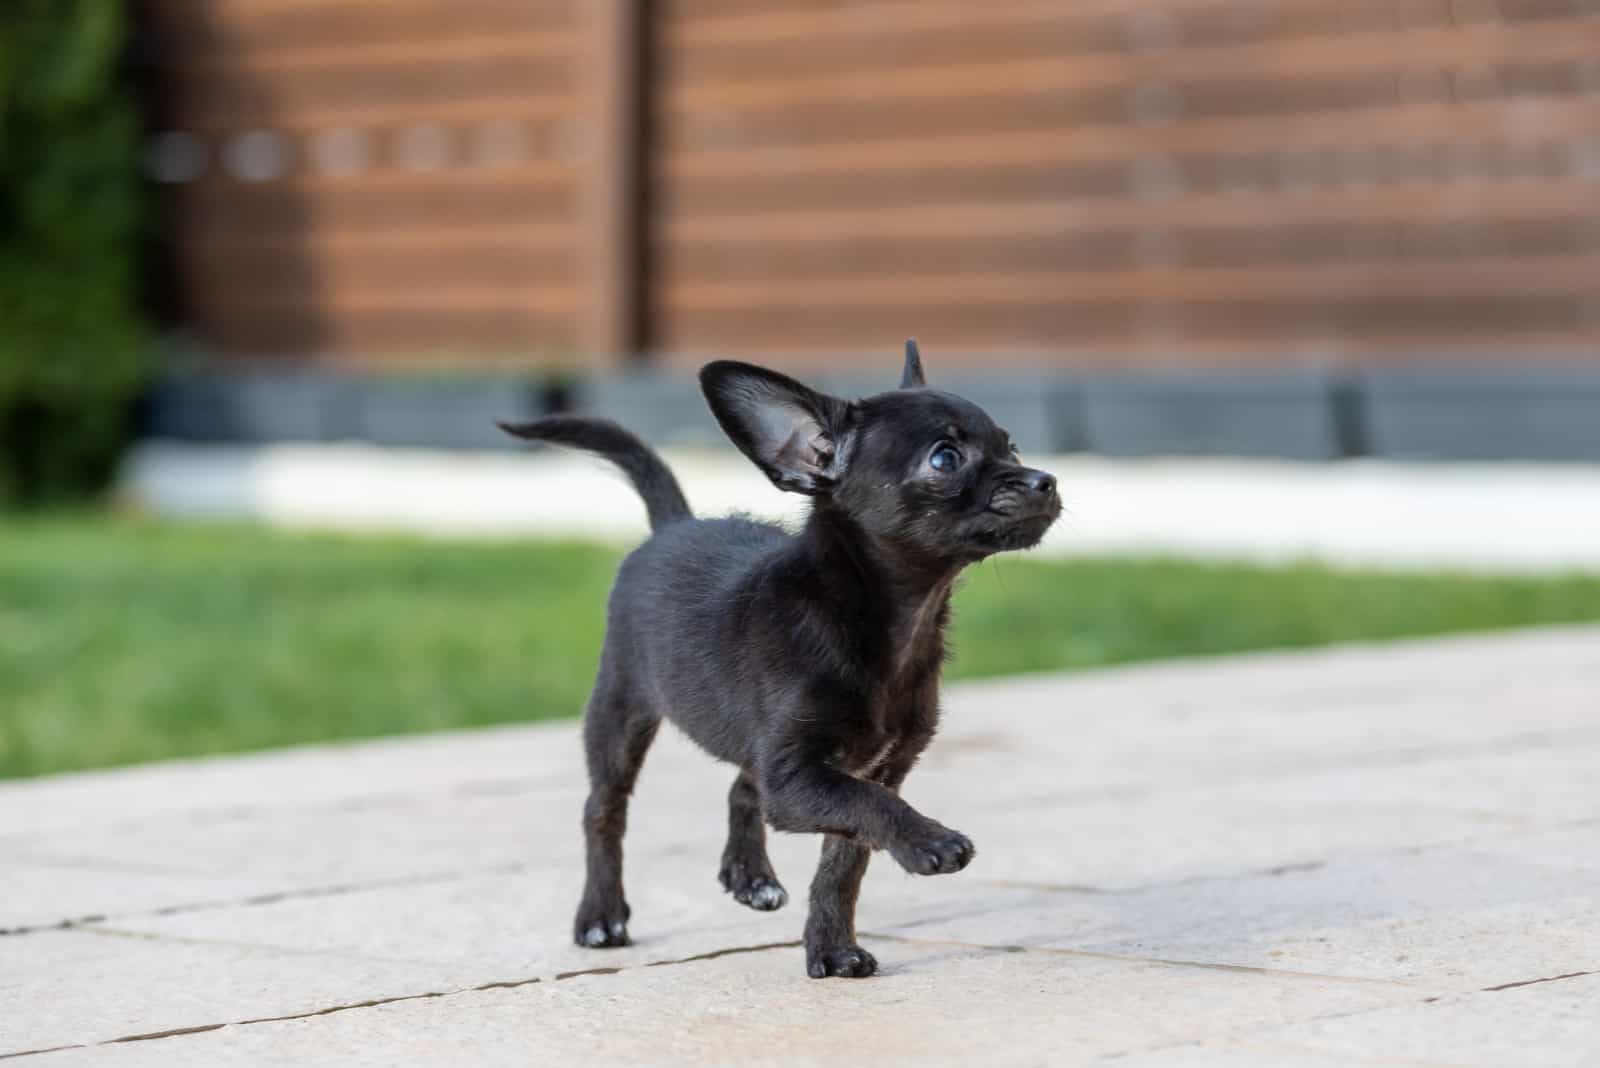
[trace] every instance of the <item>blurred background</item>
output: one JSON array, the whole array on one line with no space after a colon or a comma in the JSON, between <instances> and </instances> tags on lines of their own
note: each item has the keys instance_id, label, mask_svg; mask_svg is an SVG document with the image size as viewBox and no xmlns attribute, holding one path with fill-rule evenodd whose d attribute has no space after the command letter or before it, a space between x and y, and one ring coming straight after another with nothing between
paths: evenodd
<instances>
[{"instance_id":1,"label":"blurred background","mask_svg":"<svg viewBox=\"0 0 1600 1068\"><path fill-rule=\"evenodd\" d=\"M384 369L508 370L534 405L592 404L626 416L643 407L661 436L705 433L697 398L680 414L671 385L626 387L628 372L672 372L729 353L883 383L902 337L921 336L936 370L973 372L1010 401L1032 450L1600 458L1600 269L1600 10L1592 0L1093 0L980 4L938 0L688 0L656 4L548 0L156 0L132 10L147 172L156 184L149 310L163 334L200 359L271 372L276 426L206 416L182 390L159 407L152 430L175 435L351 438L447 445L469 431L463 411L372 394ZM311 365L350 372L356 383L298 382L290 404L281 375Z\"/></svg>"},{"instance_id":2,"label":"blurred background","mask_svg":"<svg viewBox=\"0 0 1600 1068\"><path fill-rule=\"evenodd\" d=\"M698 506L795 513L721 446L691 376L710 357L751 358L856 396L894 384L902 338L919 337L934 384L973 396L1060 474L1071 512L1052 545L1059 561L1005 587L1005 567L984 569L966 597L995 607L955 667L971 674L1600 615L1600 101L1600 0L634 0L13 0L0 15L0 498L10 506L0 542L0 775L161 755L577 711L598 640L599 605L618 548L643 530L636 501L587 461L523 453L491 421L576 409L612 416L670 450ZM271 532L277 526L580 537L586 544L486 546ZM525 619L531 604L568 603L572 614L549 635ZM558 642L547 676L525 665Z\"/></svg>"}]
</instances>

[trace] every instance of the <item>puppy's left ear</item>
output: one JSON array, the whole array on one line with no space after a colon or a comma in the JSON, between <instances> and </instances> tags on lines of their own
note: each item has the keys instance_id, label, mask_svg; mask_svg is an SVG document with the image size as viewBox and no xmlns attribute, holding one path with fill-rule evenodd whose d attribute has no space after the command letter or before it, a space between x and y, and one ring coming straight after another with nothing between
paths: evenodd
<instances>
[{"instance_id":1,"label":"puppy's left ear","mask_svg":"<svg viewBox=\"0 0 1600 1068\"><path fill-rule=\"evenodd\" d=\"M916 339L908 339L905 344L905 363L899 389L914 389L923 388L927 385Z\"/></svg>"},{"instance_id":2,"label":"puppy's left ear","mask_svg":"<svg viewBox=\"0 0 1600 1068\"><path fill-rule=\"evenodd\" d=\"M706 365L700 372L701 388L717 421L733 443L781 489L814 495L826 492L836 483L844 468L849 410L847 402L818 392L782 374L752 365L733 361L717 361Z\"/></svg>"}]
</instances>

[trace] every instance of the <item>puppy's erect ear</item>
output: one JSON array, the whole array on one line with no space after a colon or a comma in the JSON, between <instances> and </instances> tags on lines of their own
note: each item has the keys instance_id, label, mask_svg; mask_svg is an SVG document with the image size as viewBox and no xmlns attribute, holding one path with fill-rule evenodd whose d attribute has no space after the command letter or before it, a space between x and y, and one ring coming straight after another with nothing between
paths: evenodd
<instances>
[{"instance_id":1,"label":"puppy's erect ear","mask_svg":"<svg viewBox=\"0 0 1600 1068\"><path fill-rule=\"evenodd\" d=\"M699 374L702 390L717 421L733 443L781 489L808 494L824 493L836 482L844 466L849 405L842 400L817 392L782 374L737 361L717 361L706 365Z\"/></svg>"},{"instance_id":2,"label":"puppy's erect ear","mask_svg":"<svg viewBox=\"0 0 1600 1068\"><path fill-rule=\"evenodd\" d=\"M899 389L914 389L926 387L926 382L916 339L908 339L905 344L905 363Z\"/></svg>"}]
</instances>

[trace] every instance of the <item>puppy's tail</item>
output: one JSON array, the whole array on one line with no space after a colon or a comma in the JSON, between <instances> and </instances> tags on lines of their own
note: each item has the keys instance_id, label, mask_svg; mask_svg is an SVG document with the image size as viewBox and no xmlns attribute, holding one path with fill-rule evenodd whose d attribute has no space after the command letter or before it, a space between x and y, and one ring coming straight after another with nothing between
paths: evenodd
<instances>
[{"instance_id":1,"label":"puppy's tail","mask_svg":"<svg viewBox=\"0 0 1600 1068\"><path fill-rule=\"evenodd\" d=\"M503 431L520 438L556 443L596 453L611 461L624 472L645 502L652 531L674 521L693 516L677 480L658 454L635 435L609 420L563 415L552 415L527 423L496 423Z\"/></svg>"}]
</instances>

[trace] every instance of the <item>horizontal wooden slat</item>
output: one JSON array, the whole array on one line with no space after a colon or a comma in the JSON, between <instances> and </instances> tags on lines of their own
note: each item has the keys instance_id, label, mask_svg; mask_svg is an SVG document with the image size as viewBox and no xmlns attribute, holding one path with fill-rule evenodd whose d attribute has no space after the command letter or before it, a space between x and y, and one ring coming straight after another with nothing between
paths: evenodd
<instances>
[{"instance_id":1,"label":"horizontal wooden slat","mask_svg":"<svg viewBox=\"0 0 1600 1068\"><path fill-rule=\"evenodd\" d=\"M928 27L979 26L987 22L991 9L1005 9L1001 17L1075 17L1089 26L1148 16L1152 4L1138 0L1025 0L1004 4L976 5L967 0L858 0L844 5L834 0L796 0L717 3L713 0L671 0L663 5L662 17L674 48L697 42L754 44L774 40L815 41L825 46L847 27L859 34L917 31ZM1189 20L1232 8L1234 20L1244 26L1261 20L1262 14L1217 0L1164 0L1158 14ZM1274 0L1286 8L1307 6L1306 0ZM1434 9L1442 0L1410 0L1413 6L1420 4ZM1107 35L1108 39L1125 40L1124 34Z\"/></svg>"},{"instance_id":2,"label":"horizontal wooden slat","mask_svg":"<svg viewBox=\"0 0 1600 1068\"><path fill-rule=\"evenodd\" d=\"M860 0L843 5L835 0L787 0L783 3L704 0L673 0L660 6L669 47L678 52L706 44L751 46L769 42L802 42L817 52L848 46L851 40L892 34L896 43L923 31L956 28L974 32L997 23L1039 29L1045 21L1069 21L1083 38L1138 50L1192 43L1210 43L1383 28L1400 29L1428 25L1526 21L1593 14L1585 0L1493 0L1487 3L1461 3L1450 0L1274 0L1270 3L1250 3L1237 0L1166 0L1157 7L1146 0L1044 0L978 5L962 0Z\"/></svg>"},{"instance_id":3,"label":"horizontal wooden slat","mask_svg":"<svg viewBox=\"0 0 1600 1068\"><path fill-rule=\"evenodd\" d=\"M1070 3L914 7L901 11L895 20L816 16L804 23L769 20L752 25L734 24L739 33L726 34L726 24L667 23L665 40L678 59L669 72L675 85L698 86L847 74L873 69L970 64L975 61L1050 59L1076 64L1100 55L1126 61L1140 54L1173 52L1177 48L1271 42L1281 50L1286 40L1315 34L1340 35L1395 27L1393 0L1363 0L1359 3L1280 3L1256 7L1257 18L1241 18L1236 4L1223 11L1107 13L1086 12ZM1451 25L1448 0L1431 0L1426 17L1408 25Z\"/></svg>"},{"instance_id":4,"label":"horizontal wooden slat","mask_svg":"<svg viewBox=\"0 0 1600 1068\"><path fill-rule=\"evenodd\" d=\"M695 242L664 248L658 257L659 284L664 288L727 279L764 283L909 275L932 268L948 273L974 273L1083 270L1120 270L1154 265L1223 266L1424 261L1470 257L1493 259L1600 253L1600 223L1582 215L1487 219L1479 217L1432 223L1378 222L1287 224L1271 228L1253 226L1091 229L988 235L907 235L774 244L757 241Z\"/></svg>"},{"instance_id":5,"label":"horizontal wooden slat","mask_svg":"<svg viewBox=\"0 0 1600 1068\"><path fill-rule=\"evenodd\" d=\"M783 176L688 179L663 183L658 198L663 219L767 216L814 210L925 206L929 210L958 210L968 204L1045 203L1084 198L1143 199L1245 194L1255 197L1296 196L1309 189L1350 191L1463 182L1500 187L1507 198L1522 195L1529 181L1557 181L1584 176L1593 167L1588 152L1564 143L1512 143L1479 141L1444 144L1389 145L1366 149L1303 151L1075 162L990 165L983 159L951 165L937 164L863 173L840 172Z\"/></svg>"},{"instance_id":6,"label":"horizontal wooden slat","mask_svg":"<svg viewBox=\"0 0 1600 1068\"><path fill-rule=\"evenodd\" d=\"M1058 55L988 57L969 49L952 62L934 65L871 65L855 70L774 79L768 71L745 80L720 79L709 83L674 86L669 80L666 101L675 112L709 109L743 111L835 100L930 101L979 94L1048 90L1067 93L1159 82L1173 87L1180 110L1185 88L1202 95L1212 83L1257 85L1289 78L1291 85L1328 76L1391 80L1418 70L1473 71L1486 65L1587 61L1594 53L1590 20L1562 20L1517 26L1481 25L1366 34L1351 38L1313 38L1286 47L1278 43L1212 48L1186 48L1152 55L1079 57L1067 63Z\"/></svg>"},{"instance_id":7,"label":"horizontal wooden slat","mask_svg":"<svg viewBox=\"0 0 1600 1068\"><path fill-rule=\"evenodd\" d=\"M216 57L289 51L340 43L368 47L392 44L401 46L502 32L510 34L574 28L579 22L580 0L412 0L312 0L308 2L216 0L202 4L178 0L151 2L145 28L151 42L151 59L164 65L184 62L196 56Z\"/></svg>"},{"instance_id":8,"label":"horizontal wooden slat","mask_svg":"<svg viewBox=\"0 0 1600 1068\"><path fill-rule=\"evenodd\" d=\"M660 188L658 207L664 220L689 217L749 216L822 209L921 204L931 206L978 201L1000 203L1087 197L1125 197L1130 193L1130 169L1128 161L1114 160L1082 163L1066 166L1051 162L986 166L981 159L956 167L908 167L889 172L810 174L752 179L744 176L677 181Z\"/></svg>"},{"instance_id":9,"label":"horizontal wooden slat","mask_svg":"<svg viewBox=\"0 0 1600 1068\"><path fill-rule=\"evenodd\" d=\"M982 352L1042 352L1073 345L1124 347L1145 343L1165 346L1169 359L1212 341L1258 346L1282 354L1308 344L1317 352L1339 351L1341 345L1371 346L1384 341L1416 346L1448 339L1466 345L1483 335L1569 345L1577 335L1596 333L1591 294L1559 291L1505 296L1466 295L1426 298L1411 295L1269 300L1247 296L1205 302L1191 301L1167 303L1071 299L1024 305L951 306L921 300L868 307L752 307L706 311L672 310L662 315L661 346L695 352L795 352L814 347L854 353L869 343L888 344L912 333L950 348L965 346Z\"/></svg>"},{"instance_id":10,"label":"horizontal wooden slat","mask_svg":"<svg viewBox=\"0 0 1600 1068\"><path fill-rule=\"evenodd\" d=\"M178 188L179 195L230 190L247 195L252 193L314 196L326 192L346 192L356 188L372 192L481 190L489 193L507 187L544 190L568 187L577 181L577 170L564 162L542 161L511 167L473 166L447 166L434 170L416 170L395 167L381 157L371 169L345 174L300 170L281 178L260 182L246 182L212 171L203 180Z\"/></svg>"},{"instance_id":11,"label":"horizontal wooden slat","mask_svg":"<svg viewBox=\"0 0 1600 1068\"><path fill-rule=\"evenodd\" d=\"M444 288L476 284L492 286L498 292L508 288L533 291L552 286L570 290L583 282L579 254L573 245L539 248L512 242L456 242L424 251L406 245L397 251L356 247L330 248L325 244L300 247L287 243L247 249L234 242L218 246L190 245L183 257L183 267L208 284L251 294L251 299L320 304L330 295L349 292L432 293Z\"/></svg>"},{"instance_id":12,"label":"horizontal wooden slat","mask_svg":"<svg viewBox=\"0 0 1600 1068\"><path fill-rule=\"evenodd\" d=\"M1285 332L1177 334L1129 329L1130 316L1115 317L1122 325L1053 336L1043 341L1011 330L1004 324L921 318L869 323L845 340L763 331L758 325L741 334L722 327L714 334L677 332L663 339L659 365L685 372L732 353L798 374L858 364L863 352L893 352L897 338L912 329L947 353L944 368L1027 367L1041 365L1097 372L1129 368L1151 368L1168 372L1185 366L1214 367L1376 366L1433 363L1457 367L1464 361L1504 367L1522 359L1543 366L1559 362L1594 367L1600 347L1600 329L1504 329L1479 326L1465 336L1449 326L1401 328L1371 327L1354 336L1324 330L1301 335Z\"/></svg>"},{"instance_id":13,"label":"horizontal wooden slat","mask_svg":"<svg viewBox=\"0 0 1600 1068\"><path fill-rule=\"evenodd\" d=\"M426 7L432 0L144 0L151 8L168 13L192 13L197 11L233 20L246 20L256 17L276 17L291 13L331 11L371 20L378 16L419 6ZM498 11L517 12L562 13L570 18L582 0L457 0L450 8L464 17L482 17Z\"/></svg>"},{"instance_id":14,"label":"horizontal wooden slat","mask_svg":"<svg viewBox=\"0 0 1600 1068\"><path fill-rule=\"evenodd\" d=\"M582 294L575 288L552 285L524 286L494 282L475 284L459 282L404 292L362 285L330 285L323 288L315 300L305 301L292 294L238 290L209 279L199 279L194 290L196 305L223 314L278 314L289 316L306 313L335 316L412 312L497 314L512 307L549 317L567 314L581 306Z\"/></svg>"},{"instance_id":15,"label":"horizontal wooden slat","mask_svg":"<svg viewBox=\"0 0 1600 1068\"><path fill-rule=\"evenodd\" d=\"M296 48L234 52L205 52L189 56L171 57L161 66L170 73L188 76L225 76L245 74L270 77L332 69L401 68L506 59L533 61L559 60L572 56L582 43L576 33L569 30L521 30L492 33L474 32L470 23L456 36L379 41L374 44L344 40L318 40Z\"/></svg>"},{"instance_id":16,"label":"horizontal wooden slat","mask_svg":"<svg viewBox=\"0 0 1600 1068\"><path fill-rule=\"evenodd\" d=\"M408 181L325 183L297 189L293 183L200 183L185 188L173 201L173 211L183 218L183 226L223 234L310 232L314 229L349 230L405 230L420 220L431 226L536 226L569 222L575 217L577 189L575 182L467 181L460 176L413 176Z\"/></svg>"},{"instance_id":17,"label":"horizontal wooden slat","mask_svg":"<svg viewBox=\"0 0 1600 1068\"><path fill-rule=\"evenodd\" d=\"M940 211L922 207L797 212L753 217L684 217L664 223L659 237L668 247L680 241L792 241L797 243L921 235L1022 234L1109 226L1234 225L1282 225L1314 221L1359 221L1383 218L1420 220L1473 219L1522 203L1522 209L1579 215L1591 212L1600 188L1595 181L1568 180L1539 183L1536 204L1517 197L1511 183L1467 182L1360 190L1311 190L1274 196L1194 196L1165 201L1121 200L1062 200L1032 203L980 203L945 206Z\"/></svg>"},{"instance_id":18,"label":"horizontal wooden slat","mask_svg":"<svg viewBox=\"0 0 1600 1068\"><path fill-rule=\"evenodd\" d=\"M1600 255L1523 257L1512 271L1497 263L1468 260L1423 263L1303 264L1291 271L1259 266L1208 269L1162 268L1017 273L969 272L791 281L781 286L743 279L663 285L672 305L683 310L805 307L830 309L902 305L919 301L938 306L1012 306L1044 305L1063 300L1178 300L1223 299L1236 295L1336 299L1367 295L1410 295L1420 299L1477 295L1499 299L1561 290L1589 294L1600 312Z\"/></svg>"},{"instance_id":19,"label":"horizontal wooden slat","mask_svg":"<svg viewBox=\"0 0 1600 1068\"><path fill-rule=\"evenodd\" d=\"M1513 118L1503 103L1445 103L1408 106L1371 113L1324 115L1314 122L1278 117L1185 122L1156 131L1126 126L1078 128L1060 136L982 131L917 137L892 137L801 152L782 146L697 152L673 151L660 162L660 179L670 189L696 179L746 180L753 184L771 178L885 174L947 170L996 170L1009 166L1093 164L1153 155L1182 159L1224 160L1310 150L1377 151L1399 155L1456 144L1570 145L1573 140L1600 137L1600 100L1576 99L1518 109Z\"/></svg>"},{"instance_id":20,"label":"horizontal wooden slat","mask_svg":"<svg viewBox=\"0 0 1600 1068\"><path fill-rule=\"evenodd\" d=\"M298 249L319 256L394 256L477 250L522 250L530 254L553 253L575 247L580 235L579 228L569 223L509 226L499 224L459 227L409 223L402 229L374 231L344 230L329 225L311 230L242 234L199 228L184 228L179 224L186 246L203 256L244 255L263 250L275 254Z\"/></svg>"},{"instance_id":21,"label":"horizontal wooden slat","mask_svg":"<svg viewBox=\"0 0 1600 1068\"><path fill-rule=\"evenodd\" d=\"M210 316L200 331L224 343L228 351L242 356L293 355L335 355L342 359L366 357L387 361L409 358L423 362L476 365L498 356L525 361L543 352L558 358L568 358L576 341L576 318L569 315L544 315L513 306L463 310L404 307L366 311L346 311L335 317L293 309L260 309L234 310Z\"/></svg>"},{"instance_id":22,"label":"horizontal wooden slat","mask_svg":"<svg viewBox=\"0 0 1600 1068\"><path fill-rule=\"evenodd\" d=\"M858 100L796 101L793 105L675 114L663 133L667 152L727 150L779 146L816 151L835 144L858 143L882 138L1028 131L1043 136L1058 135L1083 126L1130 124L1140 109L1138 89L1119 86L1067 91L1042 85L1010 90L1001 85L988 90L926 100L914 106L903 100L872 97ZM1302 121L1342 113L1378 113L1407 103L1401 69L1362 74L1325 74L1301 77L1263 78L1247 73L1228 78L1171 82L1158 91L1171 102L1171 127L1195 120L1294 117ZM1574 99L1586 92L1586 77L1577 64L1566 59L1501 64L1491 76L1507 88L1504 96L1532 106ZM1435 83L1446 94L1457 92L1449 79ZM1454 98L1429 89L1429 98L1440 103ZM1158 144L1157 125L1149 135Z\"/></svg>"},{"instance_id":23,"label":"horizontal wooden slat","mask_svg":"<svg viewBox=\"0 0 1600 1068\"><path fill-rule=\"evenodd\" d=\"M327 104L320 101L306 102L292 109L279 107L267 93L254 101L236 97L224 107L213 107L196 97L179 98L166 122L170 127L222 135L256 127L295 132L313 131L338 126L378 126L399 127L428 122L475 124L498 120L512 120L537 123L571 119L578 113L575 97L556 93L528 96L499 92L479 98L458 100L421 99L406 103L380 100L367 103Z\"/></svg>"},{"instance_id":24,"label":"horizontal wooden slat","mask_svg":"<svg viewBox=\"0 0 1600 1068\"><path fill-rule=\"evenodd\" d=\"M176 72L169 81L181 104L175 111L183 123L202 127L272 125L289 118L300 122L310 118L371 121L375 117L414 119L425 115L454 114L512 103L522 109L570 111L570 98L576 87L576 57L493 55L474 60L418 61L402 64L332 67L266 74L250 70Z\"/></svg>"}]
</instances>

